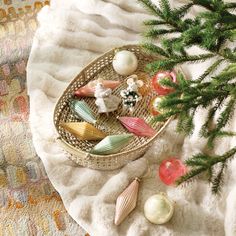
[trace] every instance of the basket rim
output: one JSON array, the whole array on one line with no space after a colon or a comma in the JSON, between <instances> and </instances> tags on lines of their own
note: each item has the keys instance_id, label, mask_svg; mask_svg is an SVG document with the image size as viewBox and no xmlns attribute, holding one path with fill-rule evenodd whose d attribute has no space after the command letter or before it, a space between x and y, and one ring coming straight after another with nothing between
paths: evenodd
<instances>
[{"instance_id":1,"label":"basket rim","mask_svg":"<svg viewBox=\"0 0 236 236\"><path fill-rule=\"evenodd\" d=\"M57 138L65 144L75 152L78 152L78 154L83 154L86 156L90 156L96 158L102 157L107 159L114 158L121 155L125 155L143 148L145 146L147 146L156 139L157 136L163 131L173 118L174 117L172 117L165 121L161 127L153 137L152 137L146 142L139 146L135 148L129 149L131 150L105 155L98 155L83 151L80 149L78 149L67 142L61 137L58 131L58 126L57 126L55 121L56 115L56 111L58 110L58 106L63 97L78 78L79 76L83 75L85 70L91 67L91 65L97 61L101 58L107 55L116 50L123 49L127 49L134 47L142 49L138 44L127 44L122 46L113 48L107 51L93 60L84 67L82 69L73 80L69 83L64 91L57 101L55 107L54 106L53 120L54 126L57 132L58 136ZM147 55L151 58L159 58L152 55Z\"/></svg>"}]
</instances>

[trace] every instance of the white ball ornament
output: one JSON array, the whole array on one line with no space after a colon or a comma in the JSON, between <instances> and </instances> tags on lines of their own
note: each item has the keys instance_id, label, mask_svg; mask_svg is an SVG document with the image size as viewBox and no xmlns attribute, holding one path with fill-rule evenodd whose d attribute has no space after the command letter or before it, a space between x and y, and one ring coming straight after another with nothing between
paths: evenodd
<instances>
[{"instance_id":1,"label":"white ball ornament","mask_svg":"<svg viewBox=\"0 0 236 236\"><path fill-rule=\"evenodd\" d=\"M137 69L138 65L138 61L137 58L134 53L131 52L127 50L123 50L116 53L113 59L113 67L116 72L121 75L128 76L126 75L130 75Z\"/></svg>"},{"instance_id":2,"label":"white ball ornament","mask_svg":"<svg viewBox=\"0 0 236 236\"><path fill-rule=\"evenodd\" d=\"M162 193L154 195L147 199L144 206L144 214L147 219L152 223L157 224L163 224L169 221L173 215L174 211L174 202L169 199L164 193Z\"/></svg>"}]
</instances>

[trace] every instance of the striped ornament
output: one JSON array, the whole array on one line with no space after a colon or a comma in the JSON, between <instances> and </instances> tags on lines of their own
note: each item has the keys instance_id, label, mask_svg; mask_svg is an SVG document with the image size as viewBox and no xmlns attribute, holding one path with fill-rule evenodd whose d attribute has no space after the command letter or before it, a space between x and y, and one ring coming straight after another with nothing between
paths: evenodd
<instances>
[{"instance_id":1,"label":"striped ornament","mask_svg":"<svg viewBox=\"0 0 236 236\"><path fill-rule=\"evenodd\" d=\"M96 122L96 120L95 116L92 111L89 107L87 103L85 101L73 100L72 100L70 104L70 107L72 111L73 111L75 116L79 119L81 119L93 124L97 123Z\"/></svg>"},{"instance_id":2,"label":"striped ornament","mask_svg":"<svg viewBox=\"0 0 236 236\"><path fill-rule=\"evenodd\" d=\"M129 132L133 133L138 136L151 137L155 135L156 133L156 131L147 124L144 119L135 117L118 117L119 120L126 129L130 131Z\"/></svg>"},{"instance_id":3,"label":"striped ornament","mask_svg":"<svg viewBox=\"0 0 236 236\"><path fill-rule=\"evenodd\" d=\"M132 134L122 134L118 135L114 135L108 136L105 138L95 146L93 148L90 152L94 154L100 155L104 155L113 154L118 152L129 143L129 142L133 136Z\"/></svg>"}]
</instances>

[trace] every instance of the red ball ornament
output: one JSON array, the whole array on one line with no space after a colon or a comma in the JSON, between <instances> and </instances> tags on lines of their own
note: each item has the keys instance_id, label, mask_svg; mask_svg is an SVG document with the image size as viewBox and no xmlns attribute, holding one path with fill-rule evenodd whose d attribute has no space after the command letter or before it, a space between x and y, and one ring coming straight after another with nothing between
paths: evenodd
<instances>
[{"instance_id":1,"label":"red ball ornament","mask_svg":"<svg viewBox=\"0 0 236 236\"><path fill-rule=\"evenodd\" d=\"M159 95L166 95L172 92L173 92L173 88L171 88L164 86L160 85L160 80L163 79L169 79L173 81L175 84L177 81L175 72L171 71L172 72L166 71L159 71L152 79L152 85L154 89L157 93Z\"/></svg>"},{"instance_id":2,"label":"red ball ornament","mask_svg":"<svg viewBox=\"0 0 236 236\"><path fill-rule=\"evenodd\" d=\"M176 180L187 172L187 168L186 167L182 162L181 160L174 158L169 158L169 159L162 161L162 162L159 168L159 176L161 180L164 184L169 185L175 184Z\"/></svg>"}]
</instances>

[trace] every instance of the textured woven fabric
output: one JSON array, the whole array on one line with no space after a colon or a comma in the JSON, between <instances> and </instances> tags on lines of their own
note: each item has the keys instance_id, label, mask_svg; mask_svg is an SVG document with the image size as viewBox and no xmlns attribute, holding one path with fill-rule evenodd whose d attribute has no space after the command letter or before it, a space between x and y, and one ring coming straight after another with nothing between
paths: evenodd
<instances>
[{"instance_id":1,"label":"textured woven fabric","mask_svg":"<svg viewBox=\"0 0 236 236\"><path fill-rule=\"evenodd\" d=\"M29 109L28 98L26 92L26 78L25 69L31 45L33 35L37 26L36 17L37 12L49 1L40 1L30 0L24 1L12 0L4 0L0 2L0 205L1 209L0 214L0 235L5 236L63 235L74 236L83 236L86 234L78 224L72 220L66 211L63 205L60 197L49 181L41 161L36 154L32 144L32 140L28 122Z\"/></svg>"},{"instance_id":2,"label":"textured woven fabric","mask_svg":"<svg viewBox=\"0 0 236 236\"><path fill-rule=\"evenodd\" d=\"M66 154L56 142L57 135L53 125L53 109L57 100L69 83L88 62L105 51L123 44L135 43L140 40L139 34L142 30L142 21L150 17L134 0L86 0L82 1L74 0L52 0L51 7L45 7L40 13L39 18L40 26L37 31L34 40L32 50L27 69L28 89L30 97L30 123L32 131L34 144L37 152L42 160L49 177L52 183L58 191L62 198L66 208L71 216L93 236L161 236L165 235L184 236L221 236L225 234L229 236L236 235L236 218L235 209L236 203L235 168L236 160L232 161L225 177L225 187L222 192L221 198L217 199L212 196L208 183L203 179L198 179L184 188L167 187L159 179L156 174L160 161L169 156L176 155L184 160L194 154L204 150L207 141L199 138L198 133L208 111L199 109L196 113L195 123L196 127L195 131L191 137L184 137L175 133L175 122L171 123L164 135L160 137L144 157L130 163L120 170L112 171L98 171L76 166L73 162L69 161ZM157 226L148 222L143 215L143 206L147 198L160 191L164 191L176 202L174 215L170 222L161 226ZM136 176L141 176L148 170L146 161L148 161L150 169L141 183L137 207L119 227L114 225L115 203L118 196ZM186 65L183 69L188 77L194 79L209 66L210 60L202 64ZM215 153L221 153L235 145L235 138L231 139L222 139L216 144ZM202 50L192 47L190 53L197 54ZM234 118L229 130L235 130L236 122ZM194 8L189 12L190 16L201 9ZM173 0L174 6L182 0Z\"/></svg>"}]
</instances>

